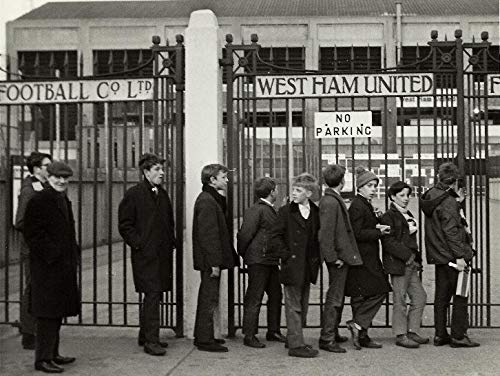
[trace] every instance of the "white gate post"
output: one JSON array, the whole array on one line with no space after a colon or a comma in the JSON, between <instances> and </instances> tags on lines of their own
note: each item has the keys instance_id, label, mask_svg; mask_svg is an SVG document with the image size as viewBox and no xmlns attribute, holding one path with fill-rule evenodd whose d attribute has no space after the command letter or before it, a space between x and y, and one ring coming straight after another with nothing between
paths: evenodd
<instances>
[{"instance_id":1,"label":"white gate post","mask_svg":"<svg viewBox=\"0 0 500 376\"><path fill-rule=\"evenodd\" d=\"M201 191L201 170L204 165L212 163L222 163L223 150L222 129L222 73L218 63L222 53L218 34L219 28L215 14L210 10L199 10L192 13L186 30L185 47L186 56L185 119L186 203L186 246L184 258L184 323L185 335L191 339L193 334L200 274L193 270L192 241L193 208L196 198ZM216 331L227 333L227 302L227 272L224 272L221 281L221 296L219 310L215 323Z\"/></svg>"}]
</instances>

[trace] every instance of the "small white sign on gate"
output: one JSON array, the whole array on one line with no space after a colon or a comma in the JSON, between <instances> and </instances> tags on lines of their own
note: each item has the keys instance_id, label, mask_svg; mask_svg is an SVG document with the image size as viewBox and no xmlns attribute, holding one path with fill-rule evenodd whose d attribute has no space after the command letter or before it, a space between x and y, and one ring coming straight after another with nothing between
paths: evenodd
<instances>
[{"instance_id":1,"label":"small white sign on gate","mask_svg":"<svg viewBox=\"0 0 500 376\"><path fill-rule=\"evenodd\" d=\"M372 111L352 111L350 112L316 112L315 117L314 130L315 138L341 138L374 137L381 137L381 127L372 127Z\"/></svg>"}]
</instances>

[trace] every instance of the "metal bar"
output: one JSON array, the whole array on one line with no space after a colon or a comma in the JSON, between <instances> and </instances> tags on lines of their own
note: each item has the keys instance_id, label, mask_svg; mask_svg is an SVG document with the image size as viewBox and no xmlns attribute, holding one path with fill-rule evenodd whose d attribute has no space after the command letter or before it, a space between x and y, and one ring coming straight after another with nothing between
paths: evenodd
<instances>
[{"instance_id":1,"label":"metal bar","mask_svg":"<svg viewBox=\"0 0 500 376\"><path fill-rule=\"evenodd\" d=\"M82 184L83 176L83 104L79 103L77 106L78 110L78 126L77 124L78 132L78 188L77 209L78 229L77 227L78 244L81 250L82 245L83 233L83 183ZM78 284L82 290L82 256L81 252L79 256L80 258L79 262L78 275ZM78 317L78 322L81 324L83 320L81 308Z\"/></svg>"}]
</instances>

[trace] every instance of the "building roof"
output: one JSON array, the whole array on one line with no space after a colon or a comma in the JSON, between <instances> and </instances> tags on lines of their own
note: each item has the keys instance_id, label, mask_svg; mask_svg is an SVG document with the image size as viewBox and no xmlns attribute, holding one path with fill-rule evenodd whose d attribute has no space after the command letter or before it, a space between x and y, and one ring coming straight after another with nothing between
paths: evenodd
<instances>
[{"instance_id":1,"label":"building roof","mask_svg":"<svg viewBox=\"0 0 500 376\"><path fill-rule=\"evenodd\" d=\"M173 0L169 1L121 1L66 2L48 3L18 18L20 20L67 19L146 18L188 18L191 12L200 9L210 9L219 17L314 17L325 16L334 17L357 16L378 16L395 14L395 0ZM402 11L403 15L437 16L476 15L498 15L499 9L498 0L402 0Z\"/></svg>"}]
</instances>

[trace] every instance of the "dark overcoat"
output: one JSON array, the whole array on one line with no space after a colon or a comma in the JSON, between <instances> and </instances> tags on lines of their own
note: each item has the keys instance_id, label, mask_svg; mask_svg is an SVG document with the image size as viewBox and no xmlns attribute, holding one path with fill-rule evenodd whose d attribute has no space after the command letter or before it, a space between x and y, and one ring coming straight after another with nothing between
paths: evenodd
<instances>
[{"instance_id":1,"label":"dark overcoat","mask_svg":"<svg viewBox=\"0 0 500 376\"><path fill-rule=\"evenodd\" d=\"M59 318L77 315L80 311L80 293L77 283L77 268L80 258L80 249L76 242L74 218L70 202L66 195L56 191L51 187L47 187L28 202L24 218L23 234L30 249L31 284L30 312L34 317L53 318ZM67 212L63 206L66 201Z\"/></svg>"},{"instance_id":2,"label":"dark overcoat","mask_svg":"<svg viewBox=\"0 0 500 376\"><path fill-rule=\"evenodd\" d=\"M387 293L391 290L387 277L383 269L379 254L380 250L379 245L379 240L382 236L381 232L375 227L379 221L370 202L361 195L357 195L353 200L348 211L360 254L363 262L362 266L354 266L349 269L346 285L346 295L354 297L363 296L370 296Z\"/></svg>"},{"instance_id":3,"label":"dark overcoat","mask_svg":"<svg viewBox=\"0 0 500 376\"><path fill-rule=\"evenodd\" d=\"M309 267L309 282L315 284L318 276L320 263L318 234L319 224L319 208L310 200L310 207L311 233L308 240L308 230L297 203L291 202L280 208L277 219L273 227L271 234L271 239L273 250L281 259L280 278L281 283L285 285L303 286L305 282L306 268Z\"/></svg>"},{"instance_id":4,"label":"dark overcoat","mask_svg":"<svg viewBox=\"0 0 500 376\"><path fill-rule=\"evenodd\" d=\"M324 195L319 202L320 220L319 238L321 259L328 263L333 263L339 259L349 265L362 265L362 260L357 245L348 214L347 208L341 196L331 188L327 188Z\"/></svg>"},{"instance_id":5,"label":"dark overcoat","mask_svg":"<svg viewBox=\"0 0 500 376\"><path fill-rule=\"evenodd\" d=\"M416 262L421 263L422 261L421 253L418 246L417 239L417 233L410 234L408 222L400 211L392 203L389 209L381 218L382 224L391 226L391 233L382 237L383 263L384 269L387 274L400 275L405 275L406 263L414 253Z\"/></svg>"},{"instance_id":6,"label":"dark overcoat","mask_svg":"<svg viewBox=\"0 0 500 376\"><path fill-rule=\"evenodd\" d=\"M158 187L158 194L154 194L152 185L146 180L127 190L119 206L118 216L119 226L119 231L124 240L132 249L131 255L134 283L137 292L158 292L169 291L172 286L172 272L173 250L175 246L175 230L172 205L168 194L162 187Z\"/></svg>"},{"instance_id":7,"label":"dark overcoat","mask_svg":"<svg viewBox=\"0 0 500 376\"><path fill-rule=\"evenodd\" d=\"M278 257L272 253L269 240L269 235L273 225L278 216L276 210L269 204L260 199L256 203L245 212L243 222L237 237L237 249L239 254L244 260L247 265L257 264L272 265L278 265L279 261Z\"/></svg>"},{"instance_id":8,"label":"dark overcoat","mask_svg":"<svg viewBox=\"0 0 500 376\"><path fill-rule=\"evenodd\" d=\"M238 257L234 248L233 242L229 234L226 218L226 214L221 206L209 192L203 190L197 198L194 205L192 238L193 246L193 266L195 270L205 271L217 266L223 269L228 269L234 267L237 263Z\"/></svg>"}]
</instances>

